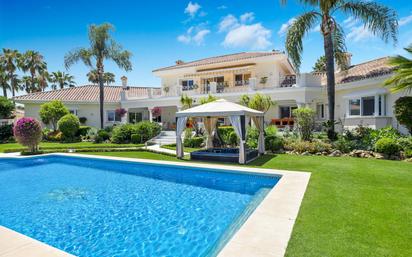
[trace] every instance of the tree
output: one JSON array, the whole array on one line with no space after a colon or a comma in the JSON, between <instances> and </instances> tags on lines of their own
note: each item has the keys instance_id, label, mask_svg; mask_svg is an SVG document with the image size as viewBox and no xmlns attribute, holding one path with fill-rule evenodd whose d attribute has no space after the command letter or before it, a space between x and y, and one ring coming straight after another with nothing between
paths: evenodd
<instances>
[{"instance_id":1,"label":"tree","mask_svg":"<svg viewBox=\"0 0 412 257\"><path fill-rule=\"evenodd\" d=\"M115 76L113 73L109 72L105 72L103 75L103 78L104 84L108 85L115 82ZM88 81L94 84L98 84L98 75L96 70L91 70L88 74L87 72Z\"/></svg>"},{"instance_id":2,"label":"tree","mask_svg":"<svg viewBox=\"0 0 412 257\"><path fill-rule=\"evenodd\" d=\"M65 107L61 101L57 100L53 100L53 101L46 103L42 104L40 108L39 114L41 119L44 124L49 124L51 123L54 130L58 129L57 128L57 122L65 115L69 114L69 110Z\"/></svg>"},{"instance_id":3,"label":"tree","mask_svg":"<svg viewBox=\"0 0 412 257\"><path fill-rule=\"evenodd\" d=\"M65 57L65 65L67 69L79 61L82 61L87 67L94 68L97 70L99 86L100 114L100 125L103 130L104 124L104 60L111 59L121 68L129 72L132 68L130 60L131 54L129 51L123 50L119 44L115 42L110 33L114 28L111 24L107 23L100 25L91 25L89 28L89 38L90 44L89 48L79 48L68 53Z\"/></svg>"},{"instance_id":4,"label":"tree","mask_svg":"<svg viewBox=\"0 0 412 257\"><path fill-rule=\"evenodd\" d=\"M0 85L2 88L3 92L3 96L7 98L7 90L11 89L10 88L10 85L8 83L8 75L0 66Z\"/></svg>"},{"instance_id":5,"label":"tree","mask_svg":"<svg viewBox=\"0 0 412 257\"><path fill-rule=\"evenodd\" d=\"M9 49L3 48L3 59L5 70L8 74L8 77L10 81L9 83L12 94L12 98L13 97L15 96L15 92L18 91L19 87L17 83L15 71L19 67L18 64L20 57L21 59L21 54L16 50Z\"/></svg>"},{"instance_id":6,"label":"tree","mask_svg":"<svg viewBox=\"0 0 412 257\"><path fill-rule=\"evenodd\" d=\"M322 56L318 58L315 64L312 69L313 69L314 72L326 72L326 57L324 56Z\"/></svg>"},{"instance_id":7,"label":"tree","mask_svg":"<svg viewBox=\"0 0 412 257\"><path fill-rule=\"evenodd\" d=\"M50 83L50 76L47 70L41 70L38 74L36 78L36 84L38 85L38 89L41 91L43 91L47 88L48 84L49 81Z\"/></svg>"},{"instance_id":8,"label":"tree","mask_svg":"<svg viewBox=\"0 0 412 257\"><path fill-rule=\"evenodd\" d=\"M200 103L201 105L204 104L216 101L217 99L218 101L218 98L210 94L206 97L204 97L200 98Z\"/></svg>"},{"instance_id":9,"label":"tree","mask_svg":"<svg viewBox=\"0 0 412 257\"><path fill-rule=\"evenodd\" d=\"M390 65L394 66L394 75L390 78L386 80L384 84L388 86L392 87L391 92L396 92L404 90L411 93L412 87L412 60L399 55L394 57L390 58L389 63ZM404 48L408 53L412 55L412 44L405 48Z\"/></svg>"},{"instance_id":10,"label":"tree","mask_svg":"<svg viewBox=\"0 0 412 257\"><path fill-rule=\"evenodd\" d=\"M76 84L74 80L74 76L68 74L64 72L59 71L55 72L52 72L51 76L52 88L54 90L56 90L58 86L61 90L62 89L66 87L74 87Z\"/></svg>"},{"instance_id":11,"label":"tree","mask_svg":"<svg viewBox=\"0 0 412 257\"><path fill-rule=\"evenodd\" d=\"M28 117L23 117L18 120L15 124L14 128L13 129L14 137L16 138L17 142L25 146L29 147L29 151L33 153L38 151L38 145L41 141L42 137L42 130L41 125L36 119Z\"/></svg>"},{"instance_id":12,"label":"tree","mask_svg":"<svg viewBox=\"0 0 412 257\"><path fill-rule=\"evenodd\" d=\"M409 131L410 134L412 134L412 97L410 96L399 97L395 102L394 109L394 113L396 118L400 124L405 126Z\"/></svg>"},{"instance_id":13,"label":"tree","mask_svg":"<svg viewBox=\"0 0 412 257\"><path fill-rule=\"evenodd\" d=\"M31 81L32 81L30 76L23 76L21 81L22 85L22 87L26 92L27 93L31 93Z\"/></svg>"},{"instance_id":14,"label":"tree","mask_svg":"<svg viewBox=\"0 0 412 257\"><path fill-rule=\"evenodd\" d=\"M251 98L247 95L242 95L240 100L240 104L256 110L261 111L265 113L269 110L271 106L275 105L275 102L271 100L271 97L267 95L264 95L257 93Z\"/></svg>"},{"instance_id":15,"label":"tree","mask_svg":"<svg viewBox=\"0 0 412 257\"><path fill-rule=\"evenodd\" d=\"M43 60L43 56L38 52L30 50L27 50L22 56L20 60L20 64L19 64L23 71L25 72L29 71L30 75L30 86L25 88L28 93L30 93L45 90L38 87L36 87L36 75L41 73L42 71L47 70L47 65L45 61Z\"/></svg>"},{"instance_id":16,"label":"tree","mask_svg":"<svg viewBox=\"0 0 412 257\"><path fill-rule=\"evenodd\" d=\"M312 136L312 132L314 128L315 122L315 111L310 108L304 107L305 108L300 108L293 110L293 114L295 118L296 122L297 128L302 139L303 140L307 141L311 140Z\"/></svg>"},{"instance_id":17,"label":"tree","mask_svg":"<svg viewBox=\"0 0 412 257\"><path fill-rule=\"evenodd\" d=\"M1 97L0 95L0 119L7 119L14 118L13 112L15 108L15 106L13 102L5 97Z\"/></svg>"},{"instance_id":18,"label":"tree","mask_svg":"<svg viewBox=\"0 0 412 257\"><path fill-rule=\"evenodd\" d=\"M335 117L335 69L334 64L335 60L340 65L345 65L345 54L346 49L344 32L342 27L337 22L334 15L339 13L350 16L362 22L365 28L369 30L373 35L378 36L387 43L391 37L396 45L397 40L398 22L396 11L375 2L363 0L324 0L320 1L308 0L300 0L301 3L311 6L313 10L307 12L297 17L293 23L288 28L286 39L286 50L296 70L299 71L303 49L303 37L320 23L320 32L323 38L326 63L327 86L329 122L333 124ZM330 126L328 135L331 139L335 135L334 126ZM288 0L281 0L284 5Z\"/></svg>"},{"instance_id":19,"label":"tree","mask_svg":"<svg viewBox=\"0 0 412 257\"><path fill-rule=\"evenodd\" d=\"M189 96L185 94L183 94L180 99L180 102L182 106L182 109L185 110L191 108L193 105L193 98L192 98Z\"/></svg>"}]
</instances>

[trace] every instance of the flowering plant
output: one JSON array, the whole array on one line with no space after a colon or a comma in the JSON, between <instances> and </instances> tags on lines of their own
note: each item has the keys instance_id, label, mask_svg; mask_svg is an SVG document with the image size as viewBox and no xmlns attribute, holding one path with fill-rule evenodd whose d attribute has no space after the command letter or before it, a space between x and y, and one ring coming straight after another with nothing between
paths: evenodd
<instances>
[{"instance_id":1,"label":"flowering plant","mask_svg":"<svg viewBox=\"0 0 412 257\"><path fill-rule=\"evenodd\" d=\"M153 117L157 117L161 115L161 108L160 107L156 107L152 109L152 113Z\"/></svg>"},{"instance_id":2,"label":"flowering plant","mask_svg":"<svg viewBox=\"0 0 412 257\"><path fill-rule=\"evenodd\" d=\"M23 117L23 118L18 119L14 126L13 131L15 139L21 144L28 147L31 152L36 152L38 149L38 145L40 142L42 138L42 128L40 122L33 118L27 117Z\"/></svg>"},{"instance_id":3,"label":"flowering plant","mask_svg":"<svg viewBox=\"0 0 412 257\"><path fill-rule=\"evenodd\" d=\"M115 110L116 114L117 114L121 117L124 117L127 112L124 108L118 108Z\"/></svg>"}]
</instances>

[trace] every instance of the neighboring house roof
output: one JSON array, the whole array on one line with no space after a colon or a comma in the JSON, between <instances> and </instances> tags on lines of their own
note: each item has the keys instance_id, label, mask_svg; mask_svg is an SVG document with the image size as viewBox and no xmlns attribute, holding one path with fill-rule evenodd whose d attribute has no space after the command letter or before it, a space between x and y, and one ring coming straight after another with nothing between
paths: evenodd
<instances>
[{"instance_id":1,"label":"neighboring house roof","mask_svg":"<svg viewBox=\"0 0 412 257\"><path fill-rule=\"evenodd\" d=\"M361 80L371 78L387 75L393 72L394 68L388 64L389 57L383 57L369 61L352 66L347 70L336 73L336 84L342 84Z\"/></svg>"},{"instance_id":2,"label":"neighboring house roof","mask_svg":"<svg viewBox=\"0 0 412 257\"><path fill-rule=\"evenodd\" d=\"M175 65L157 69L152 71L154 72L168 70L183 68L214 64L228 62L236 61L255 58L260 57L283 54L281 53L283 52L276 51L273 51L269 52L246 52L231 54L212 57L207 58L193 61L189 62L182 62L181 64L177 64Z\"/></svg>"},{"instance_id":3,"label":"neighboring house roof","mask_svg":"<svg viewBox=\"0 0 412 257\"><path fill-rule=\"evenodd\" d=\"M86 85L83 86L68 88L57 90L42 92L38 92L20 96L15 97L16 102L32 101L37 102L49 101L54 100L60 100L64 102L99 102L99 85ZM116 103L120 102L120 92L122 91L122 87L118 86L104 86L104 94L105 102ZM131 96L148 96L148 87L129 87L127 94ZM153 88L153 90L161 90L158 88Z\"/></svg>"}]
</instances>

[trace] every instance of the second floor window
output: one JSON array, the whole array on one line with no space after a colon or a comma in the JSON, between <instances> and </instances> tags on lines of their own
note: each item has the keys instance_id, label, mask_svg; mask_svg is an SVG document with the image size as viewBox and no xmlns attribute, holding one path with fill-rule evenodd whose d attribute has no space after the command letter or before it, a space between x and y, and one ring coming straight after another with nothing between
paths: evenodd
<instances>
[{"instance_id":1,"label":"second floor window","mask_svg":"<svg viewBox=\"0 0 412 257\"><path fill-rule=\"evenodd\" d=\"M236 74L235 77L235 85L237 86L248 85L249 83L249 79L251 78L251 74Z\"/></svg>"},{"instance_id":2,"label":"second floor window","mask_svg":"<svg viewBox=\"0 0 412 257\"><path fill-rule=\"evenodd\" d=\"M194 81L192 80L183 80L182 83L182 89L183 91L187 90L191 90L193 89Z\"/></svg>"}]
</instances>

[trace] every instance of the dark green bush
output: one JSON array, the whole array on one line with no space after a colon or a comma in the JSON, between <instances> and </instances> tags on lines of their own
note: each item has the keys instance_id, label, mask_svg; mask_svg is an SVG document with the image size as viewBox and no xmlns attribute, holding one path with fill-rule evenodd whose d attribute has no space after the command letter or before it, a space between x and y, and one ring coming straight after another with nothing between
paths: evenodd
<instances>
[{"instance_id":1,"label":"dark green bush","mask_svg":"<svg viewBox=\"0 0 412 257\"><path fill-rule=\"evenodd\" d=\"M259 132L256 127L248 127L246 135L246 145L250 148L255 148L255 150L258 146L258 142Z\"/></svg>"},{"instance_id":2,"label":"dark green bush","mask_svg":"<svg viewBox=\"0 0 412 257\"><path fill-rule=\"evenodd\" d=\"M190 138L185 138L184 141L184 145L185 147L196 148L200 148L202 145L204 141L204 138L202 137L192 137Z\"/></svg>"},{"instance_id":3,"label":"dark green bush","mask_svg":"<svg viewBox=\"0 0 412 257\"><path fill-rule=\"evenodd\" d=\"M85 117L79 117L79 120L81 124L85 124L87 120L87 118Z\"/></svg>"},{"instance_id":4,"label":"dark green bush","mask_svg":"<svg viewBox=\"0 0 412 257\"><path fill-rule=\"evenodd\" d=\"M80 123L78 117L72 114L67 114L60 119L57 124L59 129L63 134L64 139L67 140L73 140L77 134L80 126Z\"/></svg>"},{"instance_id":5,"label":"dark green bush","mask_svg":"<svg viewBox=\"0 0 412 257\"><path fill-rule=\"evenodd\" d=\"M237 145L238 139L233 127L231 126L222 126L218 127L218 132L220 136L223 141L223 144L226 146L230 146Z\"/></svg>"},{"instance_id":6,"label":"dark green bush","mask_svg":"<svg viewBox=\"0 0 412 257\"><path fill-rule=\"evenodd\" d=\"M13 124L9 124L11 125L6 125L0 126L0 143L7 142L13 137Z\"/></svg>"},{"instance_id":7,"label":"dark green bush","mask_svg":"<svg viewBox=\"0 0 412 257\"><path fill-rule=\"evenodd\" d=\"M110 139L110 134L106 130L102 129L98 131L96 136L95 139L95 143L100 143L105 142L105 141Z\"/></svg>"},{"instance_id":8,"label":"dark green bush","mask_svg":"<svg viewBox=\"0 0 412 257\"><path fill-rule=\"evenodd\" d=\"M112 142L117 144L124 143L131 143L131 134L138 134L140 137L140 141L137 143L143 143L154 137L160 133L161 129L160 124L154 123L147 121L143 121L136 124L125 124L117 126L113 129L111 138Z\"/></svg>"},{"instance_id":9,"label":"dark green bush","mask_svg":"<svg viewBox=\"0 0 412 257\"><path fill-rule=\"evenodd\" d=\"M404 154L406 158L412 158L412 148L410 149L408 149L404 151Z\"/></svg>"},{"instance_id":10,"label":"dark green bush","mask_svg":"<svg viewBox=\"0 0 412 257\"><path fill-rule=\"evenodd\" d=\"M138 134L141 136L141 142L139 143L143 143L156 136L161 132L161 128L159 124L154 122L144 121L142 121L135 124L137 133Z\"/></svg>"},{"instance_id":11,"label":"dark green bush","mask_svg":"<svg viewBox=\"0 0 412 257\"><path fill-rule=\"evenodd\" d=\"M265 149L272 152L273 153L278 151L282 149L283 147L283 142L282 138L278 137L275 135L269 135L265 137Z\"/></svg>"},{"instance_id":12,"label":"dark green bush","mask_svg":"<svg viewBox=\"0 0 412 257\"><path fill-rule=\"evenodd\" d=\"M341 136L334 143L333 141L333 145L334 149L336 149L344 153L348 153L356 148L356 143L347 139L346 138Z\"/></svg>"},{"instance_id":13,"label":"dark green bush","mask_svg":"<svg viewBox=\"0 0 412 257\"><path fill-rule=\"evenodd\" d=\"M0 119L10 119L14 118L13 112L15 108L15 106L13 102L9 99L3 96L0 96Z\"/></svg>"},{"instance_id":14,"label":"dark green bush","mask_svg":"<svg viewBox=\"0 0 412 257\"><path fill-rule=\"evenodd\" d=\"M381 153L389 155L396 155L400 153L401 148L398 143L394 139L390 138L380 138L375 144L375 151Z\"/></svg>"},{"instance_id":15,"label":"dark green bush","mask_svg":"<svg viewBox=\"0 0 412 257\"><path fill-rule=\"evenodd\" d=\"M79 136L84 136L82 137L86 136L91 128L90 126L79 126L79 128L77 134Z\"/></svg>"},{"instance_id":16,"label":"dark green bush","mask_svg":"<svg viewBox=\"0 0 412 257\"><path fill-rule=\"evenodd\" d=\"M141 138L139 134L132 134L131 137L131 143L134 144L139 144L141 142Z\"/></svg>"}]
</instances>

